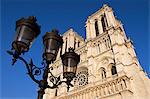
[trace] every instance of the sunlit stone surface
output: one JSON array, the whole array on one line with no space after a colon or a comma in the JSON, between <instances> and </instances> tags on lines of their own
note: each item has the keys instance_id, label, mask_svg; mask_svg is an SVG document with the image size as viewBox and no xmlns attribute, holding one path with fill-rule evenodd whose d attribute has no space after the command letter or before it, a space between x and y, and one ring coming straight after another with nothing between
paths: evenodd
<instances>
[{"instance_id":1,"label":"sunlit stone surface","mask_svg":"<svg viewBox=\"0 0 150 99\"><path fill-rule=\"evenodd\" d=\"M68 51L68 47L73 47L78 54L80 54L81 59L77 71L76 78L71 82L75 86L69 89L71 90L68 93L65 83L58 87L57 96L55 96L56 89L46 89L45 92L44 99L150 99L150 81L143 71L142 67L140 65L135 52L134 47L131 40L126 37L126 34L120 21L115 18L112 8L107 5L103 5L103 7L93 14L89 16L86 22L86 41L80 36L72 29L70 29L64 33L63 38L64 42L62 52ZM62 73L62 66L60 58L60 50L57 58L53 65L54 69L53 73L56 75L61 75L61 79L63 78Z\"/></svg>"}]
</instances>

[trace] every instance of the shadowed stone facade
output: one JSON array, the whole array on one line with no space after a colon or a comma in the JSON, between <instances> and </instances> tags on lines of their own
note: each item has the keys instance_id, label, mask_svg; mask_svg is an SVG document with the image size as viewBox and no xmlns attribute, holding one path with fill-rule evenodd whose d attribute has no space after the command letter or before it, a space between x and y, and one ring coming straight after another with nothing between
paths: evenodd
<instances>
[{"instance_id":1,"label":"shadowed stone facade","mask_svg":"<svg viewBox=\"0 0 150 99\"><path fill-rule=\"evenodd\" d=\"M103 5L103 7L93 14L89 16L86 22L86 38L85 40L80 36L72 29L70 29L64 33L63 38L64 44L63 42L62 52L68 51L69 46L70 47L74 48L76 53L80 54L80 58L81 58L80 62L78 66L76 77L71 83L75 86L69 89L71 90L68 92L65 84L60 85L57 91L57 95L55 97L56 89L46 89L45 92L44 99L150 99L150 81L143 71L142 67L140 65L137 57L131 40L127 38L123 27L120 21L115 18L112 8L107 5ZM62 65L60 57L60 50L57 57L57 58L53 65L54 69L53 72L56 76L61 75L61 79L63 79L62 72ZM50 83L48 79L49 85Z\"/></svg>"}]
</instances>

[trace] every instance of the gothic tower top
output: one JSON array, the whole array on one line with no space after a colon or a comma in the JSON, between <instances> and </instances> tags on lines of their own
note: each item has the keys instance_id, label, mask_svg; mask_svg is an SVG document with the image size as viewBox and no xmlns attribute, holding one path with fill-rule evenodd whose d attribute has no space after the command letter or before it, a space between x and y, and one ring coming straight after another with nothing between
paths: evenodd
<instances>
[{"instance_id":1,"label":"gothic tower top","mask_svg":"<svg viewBox=\"0 0 150 99\"><path fill-rule=\"evenodd\" d=\"M88 40L96 37L97 36L98 36L103 33L107 31L105 30L107 30L112 27L115 27L116 26L118 21L117 20L114 15L112 8L105 4L104 6L103 4L103 7L93 14L89 16L86 22L86 39Z\"/></svg>"}]
</instances>

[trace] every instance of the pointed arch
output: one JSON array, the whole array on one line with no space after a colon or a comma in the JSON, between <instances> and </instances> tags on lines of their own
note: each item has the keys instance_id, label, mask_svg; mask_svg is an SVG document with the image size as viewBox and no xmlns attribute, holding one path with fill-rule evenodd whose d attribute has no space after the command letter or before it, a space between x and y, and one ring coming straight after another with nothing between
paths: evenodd
<instances>
[{"instance_id":1,"label":"pointed arch","mask_svg":"<svg viewBox=\"0 0 150 99\"><path fill-rule=\"evenodd\" d=\"M105 79L106 77L106 71L104 67L101 67L100 69L100 73L101 79Z\"/></svg>"}]
</instances>

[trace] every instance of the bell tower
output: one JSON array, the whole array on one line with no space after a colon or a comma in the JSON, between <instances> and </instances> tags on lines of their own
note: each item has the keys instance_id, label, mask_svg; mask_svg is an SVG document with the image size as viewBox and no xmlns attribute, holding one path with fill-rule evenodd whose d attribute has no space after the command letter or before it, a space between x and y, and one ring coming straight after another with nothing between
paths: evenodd
<instances>
[{"instance_id":1,"label":"bell tower","mask_svg":"<svg viewBox=\"0 0 150 99\"><path fill-rule=\"evenodd\" d=\"M90 39L94 38L105 32L111 27L115 27L116 25L116 20L114 15L113 12L112 8L106 5L104 5L102 9L99 10L95 13L88 17L87 21L86 22L86 31L87 37L86 35L87 40Z\"/></svg>"},{"instance_id":2,"label":"bell tower","mask_svg":"<svg viewBox=\"0 0 150 99\"><path fill-rule=\"evenodd\" d=\"M103 7L93 14L89 16L86 22L86 35L87 53L88 67L89 73L88 77L89 83L101 82L105 82L109 83L109 78L118 77L122 78L121 86L125 86L128 87L131 92L129 91L127 92L126 96L122 96L127 98L124 99L130 99L130 97L134 97L134 99L142 99L142 97L146 97L144 98L147 99L148 96L149 98L150 93L149 89L146 88L146 85L150 85L148 77L146 77L140 64L137 58L132 41L126 37L126 33L125 32L122 24L114 15L112 8L107 5L104 5ZM142 86L140 90L138 86ZM122 94L126 94L123 91ZM122 87L123 89L121 90L126 90ZM135 94L132 96L133 92Z\"/></svg>"}]
</instances>

